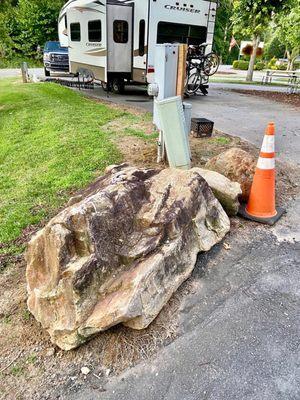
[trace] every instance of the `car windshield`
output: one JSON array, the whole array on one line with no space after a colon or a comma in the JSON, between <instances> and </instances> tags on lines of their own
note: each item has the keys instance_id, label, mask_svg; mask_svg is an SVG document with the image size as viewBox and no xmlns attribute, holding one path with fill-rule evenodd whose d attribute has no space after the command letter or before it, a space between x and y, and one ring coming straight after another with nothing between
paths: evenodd
<instances>
[{"instance_id":1,"label":"car windshield","mask_svg":"<svg viewBox=\"0 0 300 400\"><path fill-rule=\"evenodd\" d=\"M68 48L61 47L59 42L48 42L45 44L44 51L46 52L55 51L68 52Z\"/></svg>"}]
</instances>

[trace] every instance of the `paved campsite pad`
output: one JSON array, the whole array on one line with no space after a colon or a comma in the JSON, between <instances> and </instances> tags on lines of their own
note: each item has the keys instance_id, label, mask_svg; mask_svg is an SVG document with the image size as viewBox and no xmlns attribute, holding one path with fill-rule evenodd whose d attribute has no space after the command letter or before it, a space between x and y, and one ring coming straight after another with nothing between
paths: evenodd
<instances>
[{"instance_id":1,"label":"paved campsite pad","mask_svg":"<svg viewBox=\"0 0 300 400\"><path fill-rule=\"evenodd\" d=\"M113 392L117 387L123 393L130 393L127 397L120 394L119 399L143 398L141 391L139 397L134 397L137 393L130 392L132 380L125 375L128 385L127 389L119 378L112 382L105 396L106 385L109 376L118 374L141 361L154 360L164 347L171 350L191 336L199 338L199 323L208 324L214 314L229 311L230 305L238 287L243 290L250 286L264 267L264 259L261 254L257 259L257 248L266 257L276 249L283 265L290 250L289 260L295 260L294 245L278 245L268 229L239 219L234 219L232 231L226 241L229 246L218 245L208 256L200 258L193 277L188 280L173 297L153 324L146 331L138 332L122 327L117 327L98 336L86 345L75 351L67 353L53 348L47 335L28 312L26 306L25 263L22 257L7 256L5 267L0 273L0 285L6 289L0 296L0 320L1 354L0 359L1 369L8 367L1 375L0 392L0 399L26 399L81 398L73 393L82 392L82 399L92 398L111 399L115 398ZM147 140L138 136L127 138L122 134L122 129L130 129L130 126L124 126L121 119L106 127L124 155L124 159L136 164L150 167L156 164L156 139L150 135ZM216 132L212 139L192 139L192 146L194 165L203 166L209 158L225 150L234 145L257 154L257 149L242 140ZM297 180L298 171L289 165L279 163L278 178L278 205L286 205L298 192ZM216 366L206 354L199 352L198 363L188 374L192 375L198 368L204 378L201 368L207 368L210 376L214 377ZM167 384L170 389L169 399L176 399L170 378L156 387L165 390ZM85 365L93 371L85 378L79 370ZM199 396L205 388L206 383L200 379L197 389ZM26 241L34 228L28 228L19 242ZM136 368L142 382L149 383L143 376L143 369ZM219 341L217 329L211 339L213 345ZM146 124L140 130L149 134L150 126ZM259 329L262 320L258 319L252 323ZM287 275L285 269L281 268L283 281ZM202 347L206 349L209 338L205 338ZM168 355L166 355L166 369L176 371L168 366ZM244 360L239 358L241 368L245 368ZM230 351L225 341L223 352ZM278 306L276 302L271 310L265 307L268 313ZM226 325L218 331L223 336ZM178 358L179 368L185 361ZM234 357L238 357L239 351L235 351ZM289 357L291 353L284 353L284 357ZM221 308L228 303L228 309ZM279 315L278 323L283 324ZM281 336L283 343L287 337ZM243 322L243 313L239 317ZM179 353L175 351L173 358ZM228 282L227 273L231 278ZM295 345L292 339L291 346ZM192 347L191 352L196 353ZM152 384L156 382L153 377ZM274 268L278 268L275 262ZM225 364L221 368L227 368Z\"/></svg>"}]
</instances>

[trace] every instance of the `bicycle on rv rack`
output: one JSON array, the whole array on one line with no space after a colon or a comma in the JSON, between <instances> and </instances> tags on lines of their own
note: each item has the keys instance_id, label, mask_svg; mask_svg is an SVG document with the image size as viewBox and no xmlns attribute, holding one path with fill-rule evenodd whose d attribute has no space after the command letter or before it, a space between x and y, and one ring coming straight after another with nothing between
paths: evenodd
<instances>
[{"instance_id":1,"label":"bicycle on rv rack","mask_svg":"<svg viewBox=\"0 0 300 400\"><path fill-rule=\"evenodd\" d=\"M204 43L198 46L189 46L187 55L186 68L186 75L185 94L188 96L195 94L200 90L201 90L203 94L207 94L205 86L208 82L208 78L216 73L218 69L220 64L220 60L217 54L213 52L211 52L205 55L205 51L208 44Z\"/></svg>"}]
</instances>

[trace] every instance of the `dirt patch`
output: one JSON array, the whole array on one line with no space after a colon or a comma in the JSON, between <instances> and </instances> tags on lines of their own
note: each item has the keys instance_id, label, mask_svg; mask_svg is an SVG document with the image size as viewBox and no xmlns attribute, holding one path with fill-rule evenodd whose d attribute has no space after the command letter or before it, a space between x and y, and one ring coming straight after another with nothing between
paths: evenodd
<instances>
[{"instance_id":1,"label":"dirt patch","mask_svg":"<svg viewBox=\"0 0 300 400\"><path fill-rule=\"evenodd\" d=\"M211 138L191 138L190 143L192 155L192 167L204 167L209 159L233 147L238 147L248 152L257 159L260 151L252 144L237 137L233 137L216 130ZM128 137L122 136L114 139L117 146L124 156L124 160L139 167L150 168L157 168L157 139L147 140L134 137ZM277 161L277 189L276 196L278 205L283 206L289 201L293 199L299 191L300 178L299 169L288 163ZM168 164L161 164L159 168L165 168Z\"/></svg>"},{"instance_id":2,"label":"dirt patch","mask_svg":"<svg viewBox=\"0 0 300 400\"><path fill-rule=\"evenodd\" d=\"M300 108L300 95L298 94L290 94L278 92L266 91L251 90L235 89L231 89L231 92L232 91L243 94L255 96L265 98L269 100L281 103L287 104L294 107L299 108Z\"/></svg>"},{"instance_id":3,"label":"dirt patch","mask_svg":"<svg viewBox=\"0 0 300 400\"><path fill-rule=\"evenodd\" d=\"M237 73L232 71L233 72L227 71L217 71L215 75L237 75Z\"/></svg>"},{"instance_id":4,"label":"dirt patch","mask_svg":"<svg viewBox=\"0 0 300 400\"><path fill-rule=\"evenodd\" d=\"M177 329L179 310L182 303L187 294L193 291L194 278L190 278L176 293L148 329L141 331L136 331L119 326L101 334L79 349L69 352L64 352L53 346L48 336L27 310L26 299L25 261L23 256L3 255L2 260L5 266L0 272L0 287L5 288L0 295L0 343L1 347L0 360L0 400L30 399L64 399L68 394L75 393L83 386L96 389L100 392L105 390L104 386L109 376L117 374L140 361L147 359L174 340L179 334ZM105 127L123 155L124 161L145 168L157 167L156 159L157 149L157 138L151 137L124 136L124 129L131 129L124 125L121 117ZM234 146L239 147L257 156L259 151L247 142L215 131L213 137L204 139L191 138L193 166L204 166L210 158ZM284 205L299 192L299 171L285 163L278 163L277 172L277 196L279 205ZM27 228L14 245L22 246L40 226ZM235 217L231 234L241 231L241 226L247 226L252 229L255 224L244 222ZM147 134L152 132L152 123L143 119L138 122L139 129ZM80 370L84 365L92 371L85 377ZM167 165L160 165L161 169Z\"/></svg>"}]
</instances>

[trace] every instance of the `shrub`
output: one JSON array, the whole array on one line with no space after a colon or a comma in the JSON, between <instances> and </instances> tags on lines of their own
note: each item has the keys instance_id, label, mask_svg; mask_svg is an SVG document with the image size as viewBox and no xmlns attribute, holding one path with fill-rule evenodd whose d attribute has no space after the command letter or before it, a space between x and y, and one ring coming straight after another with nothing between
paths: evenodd
<instances>
[{"instance_id":1,"label":"shrub","mask_svg":"<svg viewBox=\"0 0 300 400\"><path fill-rule=\"evenodd\" d=\"M249 66L249 61L240 60L239 65L239 69L242 70L248 70Z\"/></svg>"},{"instance_id":2,"label":"shrub","mask_svg":"<svg viewBox=\"0 0 300 400\"><path fill-rule=\"evenodd\" d=\"M276 69L276 65L277 59L276 57L273 57L269 62L267 66L269 70L270 69Z\"/></svg>"},{"instance_id":3,"label":"shrub","mask_svg":"<svg viewBox=\"0 0 300 400\"><path fill-rule=\"evenodd\" d=\"M287 64L280 64L275 66L277 70L283 70L281 71L287 70Z\"/></svg>"},{"instance_id":4,"label":"shrub","mask_svg":"<svg viewBox=\"0 0 300 400\"><path fill-rule=\"evenodd\" d=\"M259 71L263 70L266 66L264 62L257 62L255 66L255 70Z\"/></svg>"},{"instance_id":5,"label":"shrub","mask_svg":"<svg viewBox=\"0 0 300 400\"><path fill-rule=\"evenodd\" d=\"M300 62L294 62L294 69L296 70L300 69Z\"/></svg>"},{"instance_id":6,"label":"shrub","mask_svg":"<svg viewBox=\"0 0 300 400\"><path fill-rule=\"evenodd\" d=\"M238 69L239 65L239 60L235 60L233 63L233 67L234 69Z\"/></svg>"},{"instance_id":7,"label":"shrub","mask_svg":"<svg viewBox=\"0 0 300 400\"><path fill-rule=\"evenodd\" d=\"M249 65L249 61L241 60L235 60L233 63L233 68L236 69L244 70L248 70Z\"/></svg>"}]
</instances>

